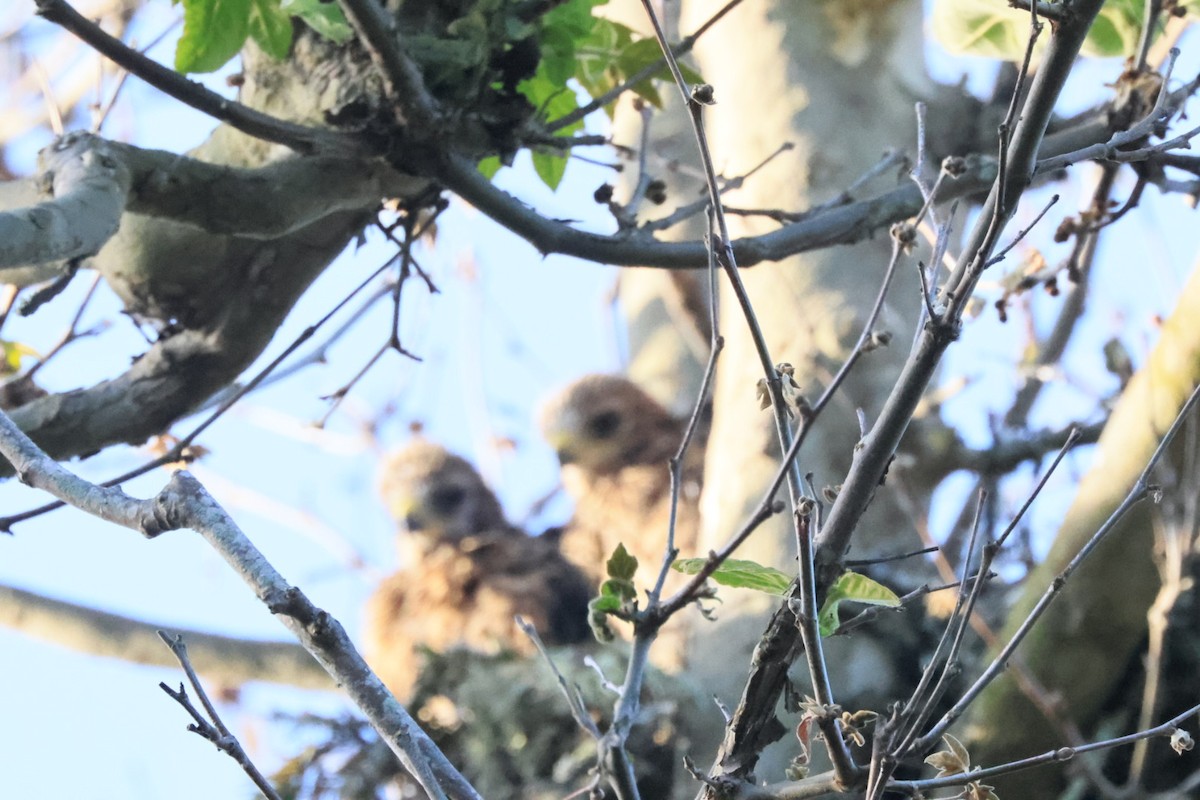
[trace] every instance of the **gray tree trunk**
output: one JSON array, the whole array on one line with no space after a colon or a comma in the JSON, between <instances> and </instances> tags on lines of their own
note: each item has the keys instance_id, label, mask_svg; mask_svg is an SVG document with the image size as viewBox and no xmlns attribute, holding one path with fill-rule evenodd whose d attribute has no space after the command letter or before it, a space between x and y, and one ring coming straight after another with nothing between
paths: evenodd
<instances>
[{"instance_id":1,"label":"gray tree trunk","mask_svg":"<svg viewBox=\"0 0 1200 800\"><path fill-rule=\"evenodd\" d=\"M837 4L773 2L741 5L702 38L694 54L701 73L714 87L717 104L705 113L716 168L729 178L748 172L786 143L793 145L724 200L737 207L800 211L831 199L876 164L887 149L914 149L916 126L914 103L926 84L921 55L921 14L919 3L881 3L851 11ZM792 362L803 392L813 399L840 364L875 299L891 247L885 231L869 242L826 250L747 270L743 274L774 362ZM717 373L712 431L707 450L701 553L721 546L753 511L777 469L779 452L769 411L759 411L754 388L763 375L745 321L728 289L721 289L721 331L727 343ZM919 298L916 274L898 275L880 323L896 335L892 348L871 353L824 416L800 456L801 472L812 472L818 487L839 482L860 435L854 409L860 406L871 420L891 387L911 339ZM660 390L660 397L680 409L694 393L699 366L680 336L668 341L660 328L677 327L664 275L623 273L621 294L631 317L632 375ZM690 666L696 682L732 708L744 684L752 650L779 600L761 593L723 589L716 624L700 622ZM833 647L835 692L873 704L896 697L891 657L867 637ZM863 537L855 541L855 554L890 553L917 547L916 533L879 498ZM794 572L796 547L788 514L767 522L737 555ZM672 113L655 118L651 134L671 142L666 156L687 165L699 164L688 121L676 103ZM713 11L712 3L684 3L681 35L696 29ZM734 237L773 230L778 224L764 218L731 217ZM673 186L673 205L694 198L701 184L682 169ZM688 377L675 385L684 400L663 390L662 375L672 368ZM867 191L892 189L901 178L893 169L868 186ZM781 780L779 758L759 770L760 778ZM706 759L710 741L695 754ZM686 235L703 232L698 223Z\"/></svg>"}]
</instances>

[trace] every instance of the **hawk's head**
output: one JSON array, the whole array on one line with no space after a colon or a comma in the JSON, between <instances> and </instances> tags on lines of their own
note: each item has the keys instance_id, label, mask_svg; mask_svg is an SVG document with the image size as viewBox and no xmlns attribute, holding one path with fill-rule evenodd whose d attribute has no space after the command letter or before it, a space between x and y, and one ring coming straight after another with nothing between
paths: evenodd
<instances>
[{"instance_id":1,"label":"hawk's head","mask_svg":"<svg viewBox=\"0 0 1200 800\"><path fill-rule=\"evenodd\" d=\"M473 535L504 528L506 524L499 502L470 463L435 444L422 440L415 440L386 458L381 469L381 492L392 516L408 531L434 542L456 542Z\"/></svg>"},{"instance_id":2,"label":"hawk's head","mask_svg":"<svg viewBox=\"0 0 1200 800\"><path fill-rule=\"evenodd\" d=\"M540 415L542 433L554 448L563 464L573 464L591 474L610 474L630 465L662 462L663 464L678 445L681 432L679 423L654 399L632 382L622 377L607 375L590 375L575 381L546 402Z\"/></svg>"}]
</instances>

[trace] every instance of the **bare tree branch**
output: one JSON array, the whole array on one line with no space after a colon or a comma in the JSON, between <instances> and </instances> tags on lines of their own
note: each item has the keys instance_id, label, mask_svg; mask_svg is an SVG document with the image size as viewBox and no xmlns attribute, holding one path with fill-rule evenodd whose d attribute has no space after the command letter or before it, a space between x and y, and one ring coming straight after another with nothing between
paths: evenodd
<instances>
[{"instance_id":1,"label":"bare tree branch","mask_svg":"<svg viewBox=\"0 0 1200 800\"><path fill-rule=\"evenodd\" d=\"M119 489L101 489L73 475L40 450L7 416L0 411L0 452L15 466L21 481L46 491L92 515L153 537L181 528L191 528L203 536L251 588L256 595L305 646L365 714L396 755L434 800L446 798L480 800L477 794L366 665L337 620L312 604L300 590L288 584L200 484L186 472L177 472L158 496L149 500L134 500Z\"/></svg>"},{"instance_id":2,"label":"bare tree branch","mask_svg":"<svg viewBox=\"0 0 1200 800\"><path fill-rule=\"evenodd\" d=\"M134 619L63 601L11 586L0 586L0 626L82 653L153 666L170 667L176 663L157 638L157 631L166 628L184 635L190 643L192 661L198 671L209 679L230 685L259 680L310 689L331 690L335 687L329 676L304 649L292 643L245 640Z\"/></svg>"},{"instance_id":3,"label":"bare tree branch","mask_svg":"<svg viewBox=\"0 0 1200 800\"><path fill-rule=\"evenodd\" d=\"M40 174L51 198L30 208L0 213L0 280L13 283L5 273L5 268L75 259L95 254L117 230L130 186L130 173L121 160L101 141L87 134L75 134L58 140L40 153Z\"/></svg>"}]
</instances>

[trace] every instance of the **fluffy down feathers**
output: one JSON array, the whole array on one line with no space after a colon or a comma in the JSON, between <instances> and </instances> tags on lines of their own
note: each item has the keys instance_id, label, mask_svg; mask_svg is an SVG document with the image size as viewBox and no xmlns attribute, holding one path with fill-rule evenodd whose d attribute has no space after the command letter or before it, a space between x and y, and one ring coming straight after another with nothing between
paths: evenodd
<instances>
[{"instance_id":1,"label":"fluffy down feathers","mask_svg":"<svg viewBox=\"0 0 1200 800\"><path fill-rule=\"evenodd\" d=\"M507 650L530 654L532 645L512 620L518 613L533 624L547 644L564 644L588 640L587 613L588 590L583 576L562 557L552 541L527 536L506 522L497 499L468 462L429 442L415 442L390 457L383 466L382 490L389 509L401 526L401 542L408 555L405 568L386 579L370 598L366 611L365 640L368 659L388 687L402 699L408 696L419 672L422 647L440 652L460 646L487 654Z\"/></svg>"},{"instance_id":2,"label":"fluffy down feathers","mask_svg":"<svg viewBox=\"0 0 1200 800\"><path fill-rule=\"evenodd\" d=\"M560 455L564 486L576 502L574 515L561 534L562 553L585 573L595 586L605 579L605 563L619 542L638 559L637 586L647 590L657 577L667 546L671 488L668 462L680 446L684 425L636 385L620 376L591 375L572 383L545 405L540 419L543 434ZM700 441L691 446L683 470L683 481L676 522L675 543L682 556L694 555L698 526L697 500L700 490L703 454ZM669 659L658 662L665 667L677 666ZM668 587L680 584L678 576L668 581Z\"/></svg>"}]
</instances>

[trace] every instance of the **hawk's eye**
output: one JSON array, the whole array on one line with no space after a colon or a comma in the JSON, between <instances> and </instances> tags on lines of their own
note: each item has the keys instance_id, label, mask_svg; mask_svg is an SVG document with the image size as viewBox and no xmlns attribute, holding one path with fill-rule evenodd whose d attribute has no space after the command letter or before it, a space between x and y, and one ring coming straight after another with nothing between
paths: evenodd
<instances>
[{"instance_id":1,"label":"hawk's eye","mask_svg":"<svg viewBox=\"0 0 1200 800\"><path fill-rule=\"evenodd\" d=\"M456 486L435 488L429 495L429 505L431 510L441 515L449 515L456 511L465 499L466 494L463 488Z\"/></svg>"},{"instance_id":2,"label":"hawk's eye","mask_svg":"<svg viewBox=\"0 0 1200 800\"><path fill-rule=\"evenodd\" d=\"M594 438L603 440L611 437L616 433L620 423L620 417L618 413L614 411L606 411L589 418L586 428L589 435Z\"/></svg>"}]
</instances>

